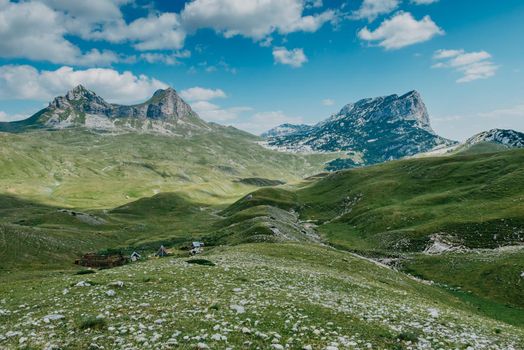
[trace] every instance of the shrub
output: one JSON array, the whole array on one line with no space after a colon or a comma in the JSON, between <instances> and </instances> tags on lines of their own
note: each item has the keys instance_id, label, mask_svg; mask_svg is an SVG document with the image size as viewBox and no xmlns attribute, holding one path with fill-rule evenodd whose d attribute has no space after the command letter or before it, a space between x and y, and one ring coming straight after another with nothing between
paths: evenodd
<instances>
[{"instance_id":1,"label":"shrub","mask_svg":"<svg viewBox=\"0 0 524 350\"><path fill-rule=\"evenodd\" d=\"M402 332L396 337L400 340L405 341L409 341L413 343L417 342L418 341L418 337L416 334L409 332Z\"/></svg>"},{"instance_id":2,"label":"shrub","mask_svg":"<svg viewBox=\"0 0 524 350\"><path fill-rule=\"evenodd\" d=\"M105 319L91 316L92 317L85 318L81 320L79 324L79 328L82 330L89 329L102 330L106 328L107 327L107 323Z\"/></svg>"},{"instance_id":3,"label":"shrub","mask_svg":"<svg viewBox=\"0 0 524 350\"><path fill-rule=\"evenodd\" d=\"M215 264L211 261L204 259L193 259L185 261L190 264L195 264L207 266L215 266Z\"/></svg>"}]
</instances>

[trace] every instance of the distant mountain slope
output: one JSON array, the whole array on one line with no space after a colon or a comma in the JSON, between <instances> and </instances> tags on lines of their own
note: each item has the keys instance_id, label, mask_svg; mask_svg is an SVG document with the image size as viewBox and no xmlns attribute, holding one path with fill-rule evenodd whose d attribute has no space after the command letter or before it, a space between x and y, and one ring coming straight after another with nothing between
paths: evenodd
<instances>
[{"instance_id":1,"label":"distant mountain slope","mask_svg":"<svg viewBox=\"0 0 524 350\"><path fill-rule=\"evenodd\" d=\"M271 138L275 137L284 136L296 133L301 132L301 133L306 132L312 129L312 126L303 124L296 125L287 123L278 126L267 131L259 135L264 138Z\"/></svg>"},{"instance_id":2,"label":"distant mountain slope","mask_svg":"<svg viewBox=\"0 0 524 350\"><path fill-rule=\"evenodd\" d=\"M174 137L170 135L135 132L110 134L83 128L69 128L51 131L44 130L19 133L0 133L0 192L37 200L42 202L91 208L116 206L144 196L167 191L181 191L193 198L217 201L228 200L257 187L241 180L247 178L257 178L292 182L324 170L324 163L338 157L332 154L301 155L280 153L266 149L255 143L259 139L252 135L233 128L214 126L212 130L181 137Z\"/></svg>"},{"instance_id":3,"label":"distant mountain slope","mask_svg":"<svg viewBox=\"0 0 524 350\"><path fill-rule=\"evenodd\" d=\"M496 129L491 130L482 132L471 137L465 142L465 146L471 146L482 143L492 143L497 144L503 146L507 148L524 148L524 133L519 132L514 130Z\"/></svg>"},{"instance_id":4,"label":"distant mountain slope","mask_svg":"<svg viewBox=\"0 0 524 350\"><path fill-rule=\"evenodd\" d=\"M350 160L339 160L340 167L349 167L361 164L371 164L404 157L427 151L439 147L445 147L456 143L436 135L430 125L428 113L419 93L414 90L402 96L394 95L383 97L363 99L355 103L346 105L341 111L324 121L312 127L306 128L297 127L295 132L278 134L273 131L269 133L269 138L266 143L268 147L279 150L296 152L305 151L324 152L341 151L350 152L360 155L361 161ZM292 126L286 125L284 130L293 130Z\"/></svg>"},{"instance_id":5,"label":"distant mountain slope","mask_svg":"<svg viewBox=\"0 0 524 350\"><path fill-rule=\"evenodd\" d=\"M184 100L180 98L174 89L157 90L151 98L144 103L128 106L108 103L101 97L80 85L63 95L55 98L47 107L25 120L7 123L0 123L0 131L12 131L16 132L34 129L62 129L70 127L84 127L90 129L112 131L132 130L137 131L170 134L180 131L187 133L193 131L211 130L213 126L200 119L198 116Z\"/></svg>"}]
</instances>

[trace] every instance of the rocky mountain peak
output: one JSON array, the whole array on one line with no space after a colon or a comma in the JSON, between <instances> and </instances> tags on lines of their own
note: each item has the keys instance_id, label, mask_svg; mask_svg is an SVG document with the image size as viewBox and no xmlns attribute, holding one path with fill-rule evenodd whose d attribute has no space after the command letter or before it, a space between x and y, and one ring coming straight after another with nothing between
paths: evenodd
<instances>
[{"instance_id":1,"label":"rocky mountain peak","mask_svg":"<svg viewBox=\"0 0 524 350\"><path fill-rule=\"evenodd\" d=\"M147 106L146 117L153 119L169 119L178 118L185 115L195 114L194 113L191 108L177 93L175 89L168 87L169 88L157 90L149 100L143 104Z\"/></svg>"},{"instance_id":2,"label":"rocky mountain peak","mask_svg":"<svg viewBox=\"0 0 524 350\"><path fill-rule=\"evenodd\" d=\"M430 125L429 115L421 95L414 90L400 96L396 94L372 98L366 98L346 105L336 114L312 127L306 128L295 127L287 125L273 129L268 135L267 146L274 149L297 152L301 151L312 152L322 152L345 151L358 155L358 164L370 164L409 156L436 148L456 143L436 135ZM351 166L356 164L349 161L339 162Z\"/></svg>"},{"instance_id":3,"label":"rocky mountain peak","mask_svg":"<svg viewBox=\"0 0 524 350\"><path fill-rule=\"evenodd\" d=\"M85 112L106 110L112 106L103 99L95 94L94 92L87 89L82 85L78 85L69 91L63 96L58 96L50 103L49 108L61 110L77 110L80 112Z\"/></svg>"},{"instance_id":4,"label":"rocky mountain peak","mask_svg":"<svg viewBox=\"0 0 524 350\"><path fill-rule=\"evenodd\" d=\"M341 109L340 112L332 116L329 120L333 121L345 119L352 122L356 122L360 124L369 123L396 123L402 120L413 122L415 126L433 133L429 119L429 114L420 94L415 89L401 96L394 94L393 95L362 99L354 103L348 104Z\"/></svg>"}]
</instances>

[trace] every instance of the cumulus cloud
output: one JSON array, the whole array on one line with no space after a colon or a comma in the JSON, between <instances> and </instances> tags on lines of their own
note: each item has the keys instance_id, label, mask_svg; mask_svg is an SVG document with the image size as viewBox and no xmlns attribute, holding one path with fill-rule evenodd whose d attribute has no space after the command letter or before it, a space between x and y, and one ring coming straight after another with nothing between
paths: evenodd
<instances>
[{"instance_id":1,"label":"cumulus cloud","mask_svg":"<svg viewBox=\"0 0 524 350\"><path fill-rule=\"evenodd\" d=\"M340 16L338 10L319 10L323 5L322 0L265 0L261 1L227 0L195 0L188 2L180 12L151 12L146 16L131 20L124 18L122 7L134 0L93 0L88 2L63 0L39 0L15 2L0 0L0 57L9 58L24 58L32 60L79 66L107 66L113 63L129 61L129 57L123 57L111 51L92 50L88 52L84 52L68 38L75 36L87 41L104 41L115 44L127 44L139 51L180 50L184 45L186 37L203 28L210 28L226 37L241 36L253 39L267 45L273 33L287 34L294 32L315 32L327 22L336 23ZM177 64L177 58L163 53L154 52L140 55L140 59L153 63ZM305 15L306 10L311 13Z\"/></svg>"},{"instance_id":2,"label":"cumulus cloud","mask_svg":"<svg viewBox=\"0 0 524 350\"><path fill-rule=\"evenodd\" d=\"M186 5L181 14L183 25L189 31L194 31L203 28L211 28L229 38L239 35L257 40L263 39L275 31L284 34L299 31L314 32L327 22L336 20L336 11L328 10L318 14L304 16L305 2L301 0L273 0L255 1L233 0L194 0ZM319 5L318 1L308 4Z\"/></svg>"},{"instance_id":3,"label":"cumulus cloud","mask_svg":"<svg viewBox=\"0 0 524 350\"><path fill-rule=\"evenodd\" d=\"M69 33L86 37L93 28L92 27L123 19L123 15L120 8L123 5L131 2L131 0L99 0L81 1L59 0L39 0L43 3L62 15L62 22Z\"/></svg>"},{"instance_id":4,"label":"cumulus cloud","mask_svg":"<svg viewBox=\"0 0 524 350\"><path fill-rule=\"evenodd\" d=\"M115 43L131 42L134 48L140 51L157 50L179 49L183 47L186 34L181 26L178 14L166 12L167 13L152 14L147 17L139 18L127 24L123 19L113 22L101 28L90 33L85 36L92 39L104 40Z\"/></svg>"},{"instance_id":5,"label":"cumulus cloud","mask_svg":"<svg viewBox=\"0 0 524 350\"><path fill-rule=\"evenodd\" d=\"M94 49L86 53L81 52L79 48L63 37L68 34L63 24L63 19L61 15L42 3L34 2L23 2L17 3L5 2L0 8L0 57L9 58L25 58L33 60L41 60L56 63L74 64L84 66L103 66L118 61L118 55L110 51L101 51Z\"/></svg>"},{"instance_id":6,"label":"cumulus cloud","mask_svg":"<svg viewBox=\"0 0 524 350\"><path fill-rule=\"evenodd\" d=\"M92 90L109 101L121 103L129 103L141 101L151 96L154 91L161 88L167 88L166 84L158 80L142 75L137 76L128 71L121 73L113 69L101 68L92 68L84 70L75 70L67 65L55 70L48 71L44 70L40 71L29 65L7 65L0 67L0 99L26 99L47 101L56 96L61 95L76 85L81 84Z\"/></svg>"},{"instance_id":7,"label":"cumulus cloud","mask_svg":"<svg viewBox=\"0 0 524 350\"><path fill-rule=\"evenodd\" d=\"M149 63L162 63L168 65L173 65L180 64L180 58L187 58L191 56L191 52L187 50L182 50L184 51L177 52L170 54L166 54L155 52L149 52L141 53L139 57L143 60Z\"/></svg>"},{"instance_id":8,"label":"cumulus cloud","mask_svg":"<svg viewBox=\"0 0 524 350\"><path fill-rule=\"evenodd\" d=\"M281 63L279 64L289 65L296 68L300 67L309 60L307 58L302 48L296 48L295 49L289 50L284 47L274 47L273 50L273 55L275 63Z\"/></svg>"},{"instance_id":9,"label":"cumulus cloud","mask_svg":"<svg viewBox=\"0 0 524 350\"><path fill-rule=\"evenodd\" d=\"M353 13L352 17L356 19L367 19L371 21L375 20L378 16L389 13L396 9L399 5L400 1L398 0L364 0L362 3L360 8Z\"/></svg>"},{"instance_id":10,"label":"cumulus cloud","mask_svg":"<svg viewBox=\"0 0 524 350\"><path fill-rule=\"evenodd\" d=\"M437 35L443 35L444 31L427 15L420 20L416 20L410 13L404 12L399 12L391 18L383 21L373 32L366 27L360 30L358 34L360 39L372 42L378 42L378 45L383 47L387 50L391 50L398 49L415 44L427 41Z\"/></svg>"},{"instance_id":11,"label":"cumulus cloud","mask_svg":"<svg viewBox=\"0 0 524 350\"><path fill-rule=\"evenodd\" d=\"M247 131L255 134L259 134L272 128L285 123L297 124L301 124L304 122L302 117L291 117L287 115L282 111L278 110L279 111L274 111L260 112L253 115L248 119L244 121L238 121L231 124L236 127Z\"/></svg>"},{"instance_id":12,"label":"cumulus cloud","mask_svg":"<svg viewBox=\"0 0 524 350\"><path fill-rule=\"evenodd\" d=\"M207 101L218 98L223 98L227 97L224 91L220 89L210 89L199 87L193 87L188 89L180 91L180 96L185 99L189 101Z\"/></svg>"},{"instance_id":13,"label":"cumulus cloud","mask_svg":"<svg viewBox=\"0 0 524 350\"><path fill-rule=\"evenodd\" d=\"M481 79L486 79L495 75L499 67L492 60L492 55L485 51L467 52L461 49L459 50L439 50L435 52L434 57L437 62L431 67L436 68L446 68L453 69L462 74L462 77L457 80L458 83L465 83Z\"/></svg>"}]
</instances>

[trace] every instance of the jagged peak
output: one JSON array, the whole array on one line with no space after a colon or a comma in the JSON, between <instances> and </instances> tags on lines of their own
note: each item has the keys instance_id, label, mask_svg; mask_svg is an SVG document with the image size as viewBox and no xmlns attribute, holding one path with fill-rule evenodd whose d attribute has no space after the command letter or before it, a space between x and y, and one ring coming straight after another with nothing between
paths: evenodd
<instances>
[{"instance_id":1,"label":"jagged peak","mask_svg":"<svg viewBox=\"0 0 524 350\"><path fill-rule=\"evenodd\" d=\"M75 86L71 91L76 92L89 91L81 84L79 84Z\"/></svg>"},{"instance_id":2,"label":"jagged peak","mask_svg":"<svg viewBox=\"0 0 524 350\"><path fill-rule=\"evenodd\" d=\"M397 98L402 99L403 99L411 97L417 98L421 99L421 97L420 93L416 90L412 90L403 95Z\"/></svg>"},{"instance_id":3,"label":"jagged peak","mask_svg":"<svg viewBox=\"0 0 524 350\"><path fill-rule=\"evenodd\" d=\"M77 85L74 88L69 91L68 92L68 93L83 94L96 95L96 93L86 88L81 84Z\"/></svg>"},{"instance_id":4,"label":"jagged peak","mask_svg":"<svg viewBox=\"0 0 524 350\"><path fill-rule=\"evenodd\" d=\"M177 94L176 90L175 89L171 87L167 87L166 89L159 89L154 92L153 96L164 96L168 95Z\"/></svg>"}]
</instances>

